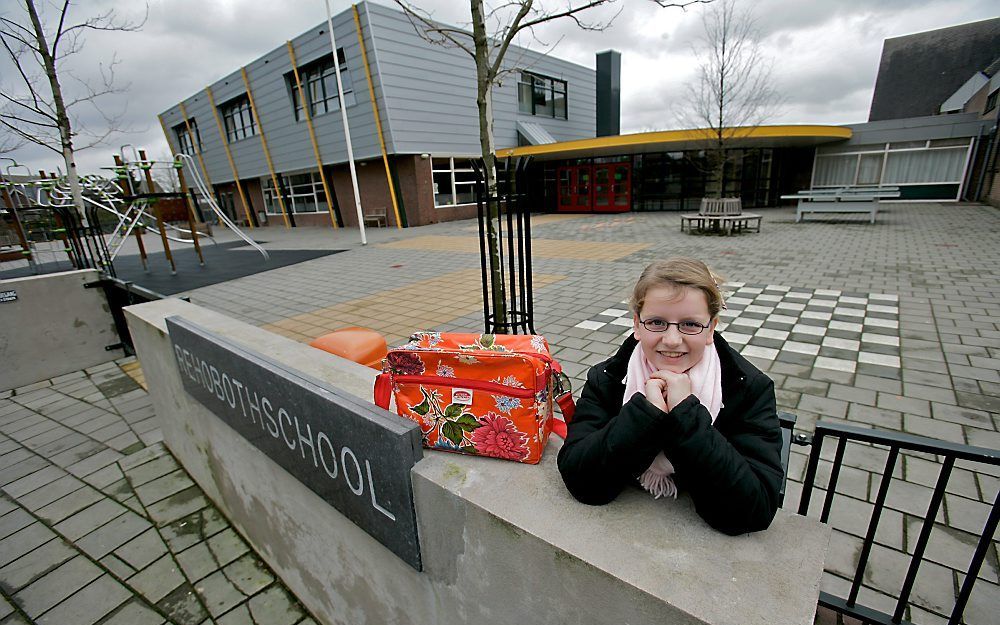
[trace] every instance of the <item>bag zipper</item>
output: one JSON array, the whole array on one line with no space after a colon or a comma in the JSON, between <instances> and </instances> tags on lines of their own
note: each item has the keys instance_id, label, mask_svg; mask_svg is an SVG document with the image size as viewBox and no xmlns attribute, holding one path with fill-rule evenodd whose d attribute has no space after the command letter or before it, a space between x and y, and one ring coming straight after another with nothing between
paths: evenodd
<instances>
[{"instance_id":1,"label":"bag zipper","mask_svg":"<svg viewBox=\"0 0 1000 625\"><path fill-rule=\"evenodd\" d=\"M536 395L534 390L518 388L492 382L438 376L416 375L397 375L393 377L393 381L399 383L421 383L452 387L465 388L490 392L513 397L532 398Z\"/></svg>"}]
</instances>

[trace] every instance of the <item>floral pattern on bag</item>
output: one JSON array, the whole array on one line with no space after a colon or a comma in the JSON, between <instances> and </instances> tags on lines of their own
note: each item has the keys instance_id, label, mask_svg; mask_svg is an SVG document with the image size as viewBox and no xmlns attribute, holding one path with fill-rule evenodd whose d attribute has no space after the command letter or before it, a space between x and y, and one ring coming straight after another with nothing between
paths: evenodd
<instances>
[{"instance_id":1,"label":"floral pattern on bag","mask_svg":"<svg viewBox=\"0 0 1000 625\"><path fill-rule=\"evenodd\" d=\"M397 414L418 422L424 447L450 452L484 456L533 464L539 462L551 429L552 411L552 361L545 339L539 336L420 332L413 335L410 343L390 350L382 369L390 376Z\"/></svg>"}]
</instances>

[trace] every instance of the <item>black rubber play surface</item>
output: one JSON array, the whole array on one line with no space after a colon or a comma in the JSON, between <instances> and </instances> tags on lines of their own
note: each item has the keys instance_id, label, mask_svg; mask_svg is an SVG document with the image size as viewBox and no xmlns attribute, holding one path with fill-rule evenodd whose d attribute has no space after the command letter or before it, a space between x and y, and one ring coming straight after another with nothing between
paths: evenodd
<instances>
[{"instance_id":1,"label":"black rubber play surface","mask_svg":"<svg viewBox=\"0 0 1000 625\"><path fill-rule=\"evenodd\" d=\"M118 279L132 282L162 295L171 295L334 254L344 250L267 250L270 256L268 260L240 240L217 244L205 243L202 248L206 266L200 267L197 254L192 246L173 250L173 256L177 269L176 275L171 274L169 264L163 252L151 253L148 258L148 272L143 270L139 255L120 256L113 262ZM28 267L0 272L0 278L6 279L33 275ZM68 262L63 261L56 267L54 263L42 265L42 272L67 271L71 269Z\"/></svg>"}]
</instances>

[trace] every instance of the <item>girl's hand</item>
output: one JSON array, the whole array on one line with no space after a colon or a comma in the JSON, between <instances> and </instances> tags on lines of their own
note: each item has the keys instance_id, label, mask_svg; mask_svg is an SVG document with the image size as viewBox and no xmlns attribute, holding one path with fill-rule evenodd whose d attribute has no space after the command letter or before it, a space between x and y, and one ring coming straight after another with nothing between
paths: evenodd
<instances>
[{"instance_id":1,"label":"girl's hand","mask_svg":"<svg viewBox=\"0 0 1000 625\"><path fill-rule=\"evenodd\" d=\"M666 400L666 411L668 412L685 399L692 393L692 384L689 376L685 373L675 373L665 370L661 370L654 373L652 377L647 383L646 388L649 389L651 383L655 380L660 380L664 387L664 396ZM647 397L650 395L647 389Z\"/></svg>"},{"instance_id":2,"label":"girl's hand","mask_svg":"<svg viewBox=\"0 0 1000 625\"><path fill-rule=\"evenodd\" d=\"M664 412L668 412L666 400L667 384L665 380L658 378L655 376L646 381L644 390L647 400L656 407Z\"/></svg>"}]
</instances>

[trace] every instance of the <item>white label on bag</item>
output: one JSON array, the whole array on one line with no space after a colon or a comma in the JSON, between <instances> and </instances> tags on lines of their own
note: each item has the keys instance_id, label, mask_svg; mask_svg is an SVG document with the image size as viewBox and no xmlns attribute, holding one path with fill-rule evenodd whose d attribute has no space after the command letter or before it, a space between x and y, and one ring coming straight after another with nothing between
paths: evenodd
<instances>
[{"instance_id":1,"label":"white label on bag","mask_svg":"<svg viewBox=\"0 0 1000 625\"><path fill-rule=\"evenodd\" d=\"M456 388L452 390L452 403L456 404L469 405L473 404L473 391L469 389Z\"/></svg>"}]
</instances>

